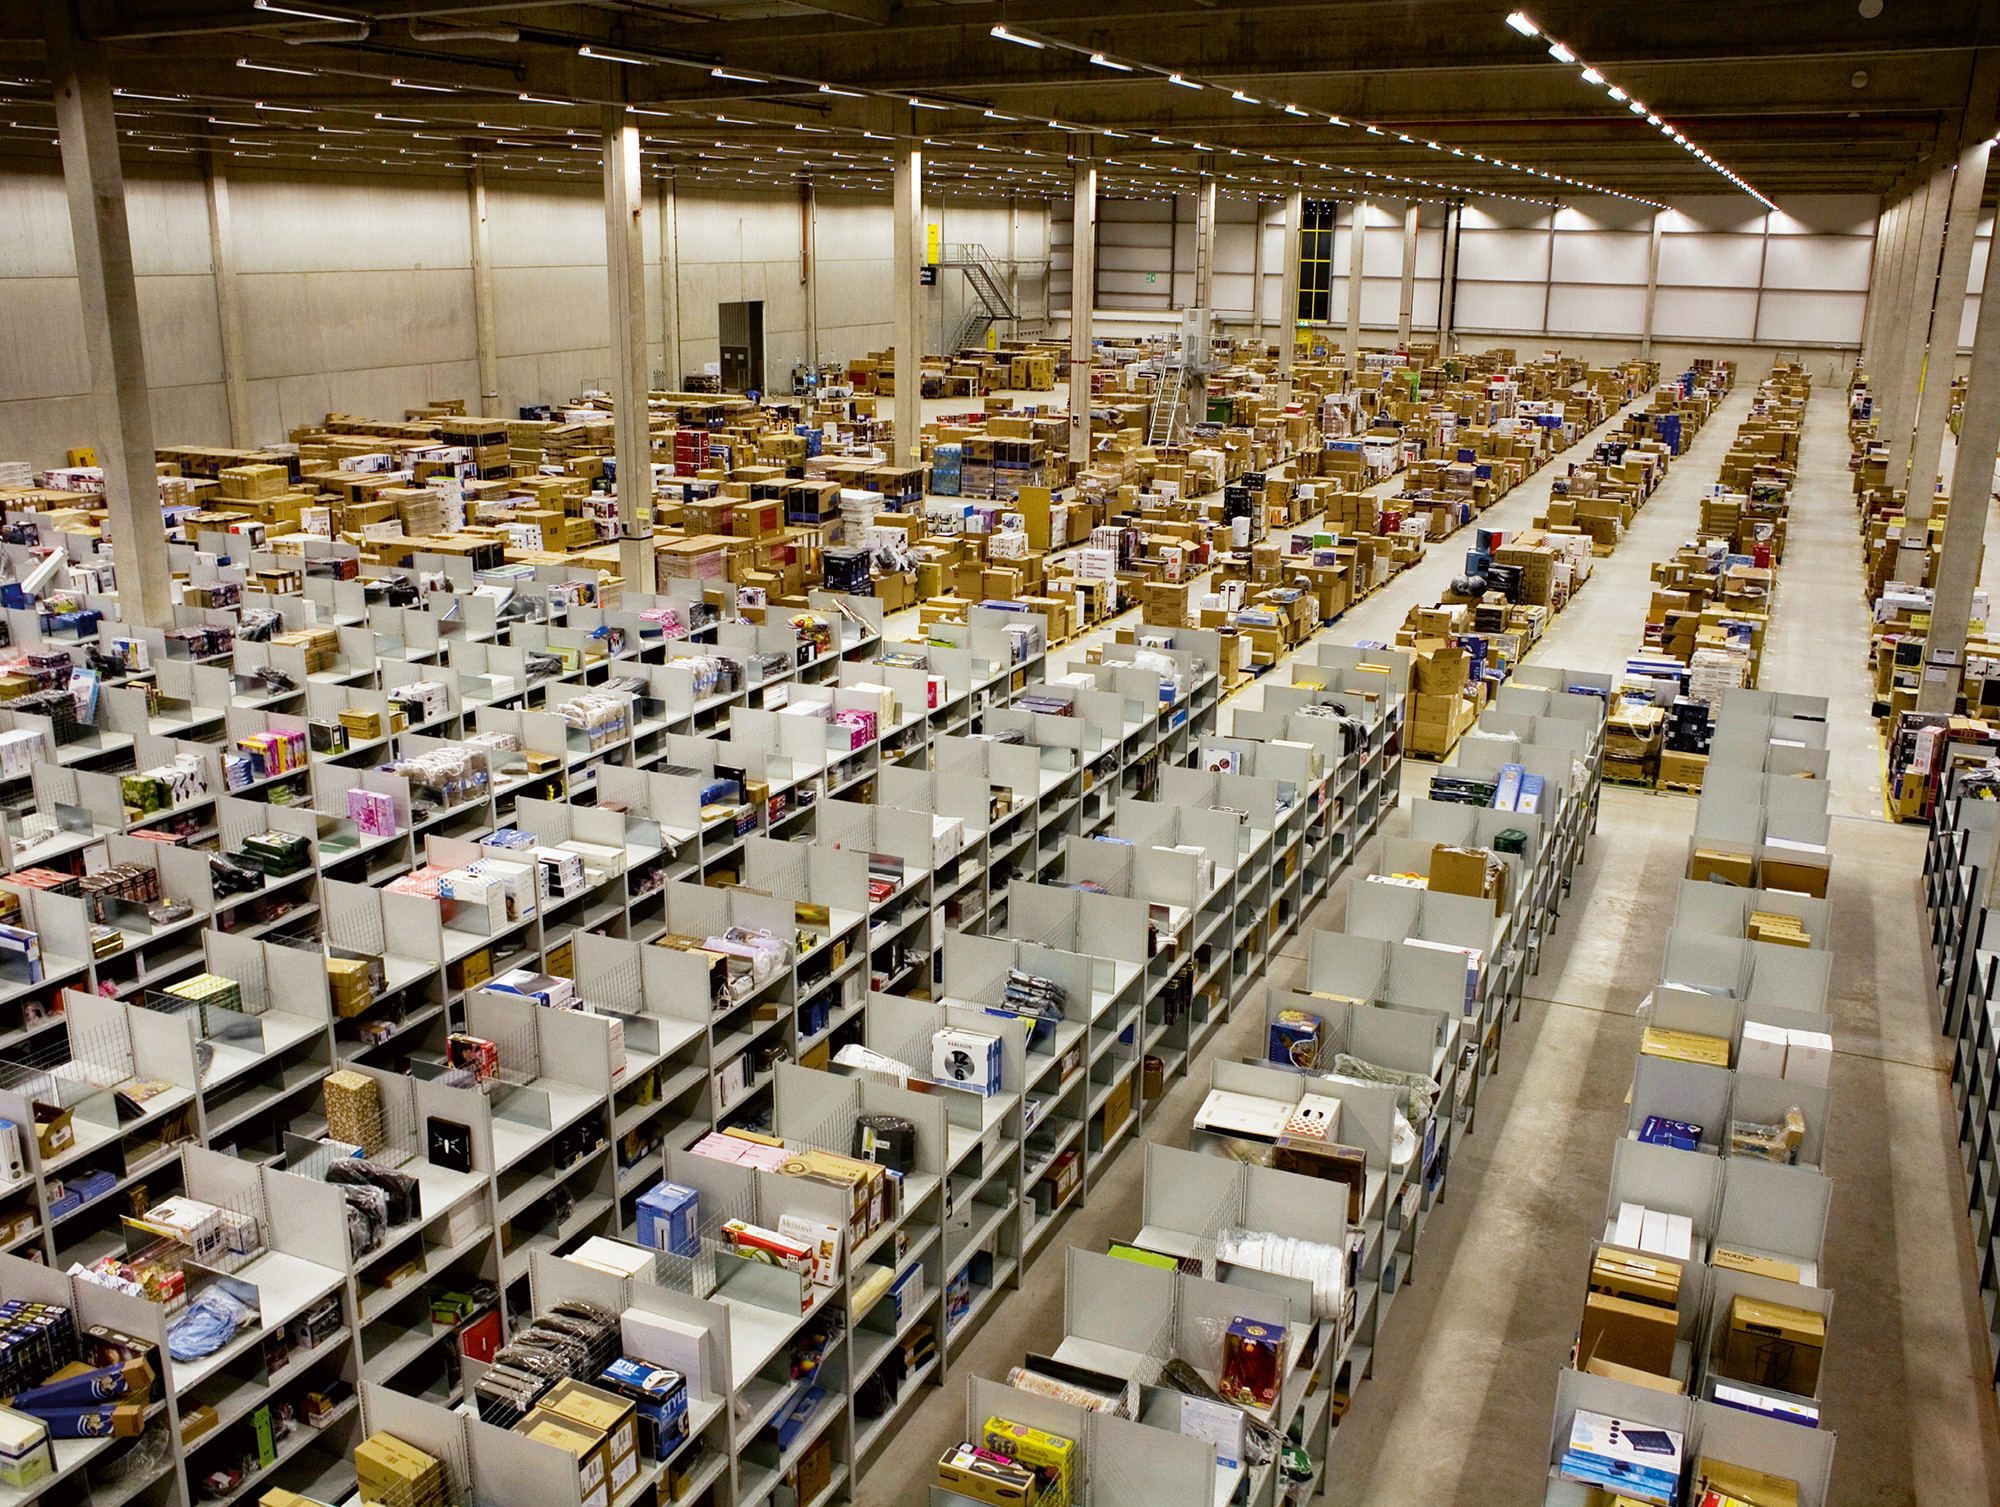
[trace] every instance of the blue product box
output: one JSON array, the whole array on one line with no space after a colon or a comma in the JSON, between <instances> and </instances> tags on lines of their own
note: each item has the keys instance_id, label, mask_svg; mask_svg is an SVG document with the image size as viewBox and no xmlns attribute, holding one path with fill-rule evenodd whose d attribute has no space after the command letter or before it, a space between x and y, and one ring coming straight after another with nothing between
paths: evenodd
<instances>
[{"instance_id":1,"label":"blue product box","mask_svg":"<svg viewBox=\"0 0 2000 1507\"><path fill-rule=\"evenodd\" d=\"M1538 814L1545 785L1544 777L1533 774L1524 774L1514 809L1517 813L1528 814Z\"/></svg>"},{"instance_id":2,"label":"blue product box","mask_svg":"<svg viewBox=\"0 0 2000 1507\"><path fill-rule=\"evenodd\" d=\"M1509 762L1503 765L1497 785L1492 809L1511 812L1518 810L1518 801L1525 773L1523 766L1518 763Z\"/></svg>"},{"instance_id":3,"label":"blue product box","mask_svg":"<svg viewBox=\"0 0 2000 1507\"><path fill-rule=\"evenodd\" d=\"M1667 1146L1686 1151L1698 1150L1703 1128L1690 1122L1681 1122L1660 1116L1648 1116L1641 1129L1639 1138L1642 1142Z\"/></svg>"},{"instance_id":4,"label":"blue product box","mask_svg":"<svg viewBox=\"0 0 2000 1507\"><path fill-rule=\"evenodd\" d=\"M818 1407L825 1397L825 1389L816 1385L808 1385L789 1410L778 1422L779 1449L781 1453L791 1448L800 1434L810 1423Z\"/></svg>"},{"instance_id":5,"label":"blue product box","mask_svg":"<svg viewBox=\"0 0 2000 1507\"><path fill-rule=\"evenodd\" d=\"M641 1195L638 1201L638 1244L651 1249L666 1250L678 1255L691 1256L699 1254L699 1196L696 1190L664 1180Z\"/></svg>"}]
</instances>

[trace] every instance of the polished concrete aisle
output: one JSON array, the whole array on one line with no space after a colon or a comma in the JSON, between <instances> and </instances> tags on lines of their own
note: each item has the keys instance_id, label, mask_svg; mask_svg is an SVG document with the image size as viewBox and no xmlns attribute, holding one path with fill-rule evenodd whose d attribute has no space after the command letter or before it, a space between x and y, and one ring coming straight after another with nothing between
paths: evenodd
<instances>
[{"instance_id":1,"label":"polished concrete aisle","mask_svg":"<svg viewBox=\"0 0 2000 1507\"><path fill-rule=\"evenodd\" d=\"M1865 673L1866 626L1840 395L1829 392L1814 401L1764 685L1832 697L1838 1048L1828 1170L1836 1180L1826 1267L1836 1294L1825 1393L1828 1423L1839 1432L1833 1503L1979 1503L2000 1499L2000 1423L1988 1385L1944 1057L1925 1000L1915 879L1923 835L1884 823ZM1623 1132L1639 1005L1657 976L1695 801L1607 786L1592 851L1482 1101L1478 1132L1462 1140L1411 1281L1392 1311L1376 1364L1335 1439L1330 1500L1390 1507L1540 1502L1555 1385L1581 1309L1589 1239L1600 1233L1613 1139ZM1759 373L1749 373L1532 657L1541 663L1615 671L1637 645L1650 594L1649 566L1689 535ZM1028 1350L1048 1352L1062 1337L1063 1262L1052 1250L1030 1270L859 1486L859 1501L913 1507L925 1500L933 1461L965 1428L965 1376L1000 1376ZM1413 602L1429 603L1462 562L1461 535L1332 626L1329 640L1389 639ZM1138 1229L1143 1157L1126 1151L1056 1241L1096 1250ZM1149 1121L1148 1138L1182 1145L1207 1077L1198 1067ZM1552 467L1480 520L1491 527L1524 528L1546 498ZM1210 1049L1225 1056L1261 1055L1262 1030L1244 1010ZM1303 938L1274 963L1268 984L1288 988L1302 971ZM1343 885L1308 920L1308 928L1337 926L1346 905ZM1404 789L1420 794L1427 766L1409 764Z\"/></svg>"}]
</instances>

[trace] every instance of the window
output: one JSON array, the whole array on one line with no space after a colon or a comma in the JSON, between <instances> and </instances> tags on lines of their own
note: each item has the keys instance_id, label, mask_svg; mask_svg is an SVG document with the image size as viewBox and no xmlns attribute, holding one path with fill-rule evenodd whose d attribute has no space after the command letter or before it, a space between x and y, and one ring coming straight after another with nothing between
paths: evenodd
<instances>
[{"instance_id":1,"label":"window","mask_svg":"<svg viewBox=\"0 0 2000 1507\"><path fill-rule=\"evenodd\" d=\"M1300 231L1299 293L1296 314L1300 322L1329 322L1331 318L1331 296L1333 241L1337 204L1333 201L1305 200Z\"/></svg>"}]
</instances>

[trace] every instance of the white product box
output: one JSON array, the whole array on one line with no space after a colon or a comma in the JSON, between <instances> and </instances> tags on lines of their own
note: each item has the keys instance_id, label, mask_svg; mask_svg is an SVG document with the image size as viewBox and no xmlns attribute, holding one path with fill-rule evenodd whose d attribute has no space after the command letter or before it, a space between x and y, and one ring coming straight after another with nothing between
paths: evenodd
<instances>
[{"instance_id":1,"label":"white product box","mask_svg":"<svg viewBox=\"0 0 2000 1507\"><path fill-rule=\"evenodd\" d=\"M1665 1255L1684 1262L1692 1260L1693 1255L1692 1240L1692 1222L1690 1217L1668 1213L1666 1217Z\"/></svg>"},{"instance_id":2,"label":"white product box","mask_svg":"<svg viewBox=\"0 0 2000 1507\"><path fill-rule=\"evenodd\" d=\"M1790 1033L1783 1029L1752 1021L1744 1023L1742 1045L1738 1055L1738 1071L1746 1075L1773 1078L1785 1078Z\"/></svg>"},{"instance_id":3,"label":"white product box","mask_svg":"<svg viewBox=\"0 0 2000 1507\"><path fill-rule=\"evenodd\" d=\"M1668 1215L1663 1211L1647 1209L1643 1214L1639 1247L1642 1251L1667 1256L1668 1226Z\"/></svg>"},{"instance_id":4,"label":"white product box","mask_svg":"<svg viewBox=\"0 0 2000 1507\"><path fill-rule=\"evenodd\" d=\"M1646 1211L1642 1205L1628 1202L1620 1204L1615 1233L1615 1244L1629 1250L1638 1250L1643 1228L1643 1222Z\"/></svg>"},{"instance_id":5,"label":"white product box","mask_svg":"<svg viewBox=\"0 0 2000 1507\"><path fill-rule=\"evenodd\" d=\"M1182 1394L1179 1433L1185 1436L1207 1441L1215 1445L1217 1466L1232 1468L1244 1462L1247 1437L1247 1415L1237 1406Z\"/></svg>"},{"instance_id":6,"label":"white product box","mask_svg":"<svg viewBox=\"0 0 2000 1507\"><path fill-rule=\"evenodd\" d=\"M1785 1032L1787 1040L1787 1053L1783 1078L1825 1088L1828 1082L1832 1049L1831 1036L1823 1032L1792 1030Z\"/></svg>"},{"instance_id":7,"label":"white product box","mask_svg":"<svg viewBox=\"0 0 2000 1507\"><path fill-rule=\"evenodd\" d=\"M932 1078L938 1082L969 1089L986 1096L1000 1092L1002 1048L999 1036L955 1028L947 1028L934 1033Z\"/></svg>"},{"instance_id":8,"label":"white product box","mask_svg":"<svg viewBox=\"0 0 2000 1507\"><path fill-rule=\"evenodd\" d=\"M964 836L964 822L962 818L942 816L933 814L931 822L932 854L932 868L938 868L957 857L963 848Z\"/></svg>"}]
</instances>

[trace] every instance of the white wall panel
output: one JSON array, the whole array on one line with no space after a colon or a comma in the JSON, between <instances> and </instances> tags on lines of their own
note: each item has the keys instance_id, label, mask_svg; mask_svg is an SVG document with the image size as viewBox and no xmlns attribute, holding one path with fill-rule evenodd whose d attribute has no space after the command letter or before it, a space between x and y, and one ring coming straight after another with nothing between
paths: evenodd
<instances>
[{"instance_id":1,"label":"white wall panel","mask_svg":"<svg viewBox=\"0 0 2000 1507\"><path fill-rule=\"evenodd\" d=\"M1646 285L1650 249L1650 235L1616 231L1574 232L1558 231L1555 241L1551 276L1558 282Z\"/></svg>"},{"instance_id":2,"label":"white wall panel","mask_svg":"<svg viewBox=\"0 0 2000 1507\"><path fill-rule=\"evenodd\" d=\"M1663 286L1657 292L1654 332L1657 337L1749 341L1753 339L1758 297L1756 291L1719 288L1671 288Z\"/></svg>"},{"instance_id":3,"label":"white wall panel","mask_svg":"<svg viewBox=\"0 0 2000 1507\"><path fill-rule=\"evenodd\" d=\"M1762 236L1709 233L1677 233L1663 236L1659 270L1659 285L1699 288L1729 287L1754 289L1758 284L1764 249Z\"/></svg>"},{"instance_id":4,"label":"white wall panel","mask_svg":"<svg viewBox=\"0 0 2000 1507\"><path fill-rule=\"evenodd\" d=\"M1767 210L1757 201L1739 194L1702 196L1673 196L1666 200L1670 207L1663 214L1663 229L1669 234L1704 231L1761 232Z\"/></svg>"},{"instance_id":5,"label":"white wall panel","mask_svg":"<svg viewBox=\"0 0 2000 1507\"><path fill-rule=\"evenodd\" d=\"M1604 336L1636 336L1644 330L1645 292L1644 286L1570 285L1558 283L1550 289L1548 327L1552 331Z\"/></svg>"},{"instance_id":6,"label":"white wall panel","mask_svg":"<svg viewBox=\"0 0 2000 1507\"><path fill-rule=\"evenodd\" d=\"M1810 290L1834 290L1865 293L1869 285L1873 252L1873 240L1859 236L1795 235L1774 235L1769 239L1763 279L1765 289Z\"/></svg>"},{"instance_id":7,"label":"white wall panel","mask_svg":"<svg viewBox=\"0 0 2000 1507\"><path fill-rule=\"evenodd\" d=\"M1468 229L1461 232L1459 244L1459 276L1462 280L1531 282L1538 285L1544 283L1549 271L1549 236L1546 230L1524 229Z\"/></svg>"},{"instance_id":8,"label":"white wall panel","mask_svg":"<svg viewBox=\"0 0 2000 1507\"><path fill-rule=\"evenodd\" d=\"M1813 234L1850 234L1873 236L1881 202L1873 195L1787 195L1781 210L1770 213L1769 228L1772 235Z\"/></svg>"},{"instance_id":9,"label":"white wall panel","mask_svg":"<svg viewBox=\"0 0 2000 1507\"><path fill-rule=\"evenodd\" d=\"M1470 282L1461 278L1457 286L1454 327L1468 330L1540 333L1547 294L1543 282Z\"/></svg>"},{"instance_id":10,"label":"white wall panel","mask_svg":"<svg viewBox=\"0 0 2000 1507\"><path fill-rule=\"evenodd\" d=\"M1756 339L1774 344L1796 341L1858 343L1862 337L1866 308L1865 292L1806 292L1765 289L1759 310Z\"/></svg>"}]
</instances>

